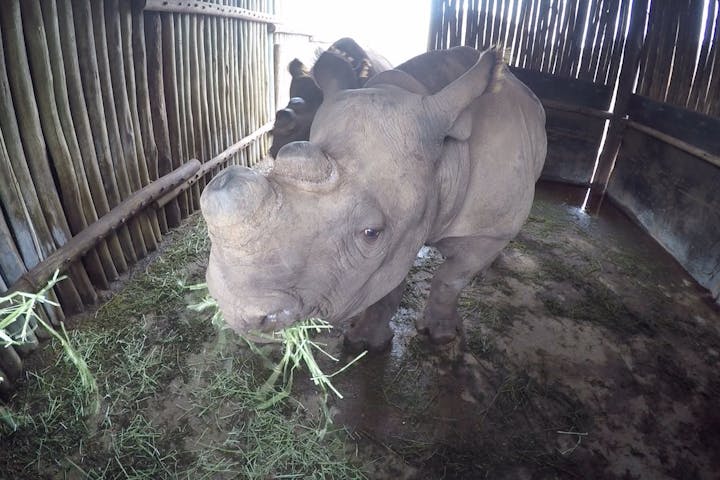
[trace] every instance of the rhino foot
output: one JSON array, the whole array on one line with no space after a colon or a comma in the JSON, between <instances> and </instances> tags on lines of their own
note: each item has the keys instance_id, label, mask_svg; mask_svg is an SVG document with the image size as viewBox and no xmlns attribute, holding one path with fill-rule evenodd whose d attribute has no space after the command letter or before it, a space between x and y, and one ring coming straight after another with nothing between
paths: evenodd
<instances>
[{"instance_id":1,"label":"rhino foot","mask_svg":"<svg viewBox=\"0 0 720 480\"><path fill-rule=\"evenodd\" d=\"M346 331L344 342L346 348L352 351L360 352L362 351L381 352L389 349L392 343L393 333L389 325L390 320L400 304L405 285L404 281L379 301L372 305L360 315L351 319L350 326Z\"/></svg>"},{"instance_id":2,"label":"rhino foot","mask_svg":"<svg viewBox=\"0 0 720 480\"><path fill-rule=\"evenodd\" d=\"M433 344L440 345L446 344L456 339L461 330L461 320L456 310L449 314L443 314L439 312L434 312L432 308L428 308L422 318L416 319L416 330L420 333L428 336L430 340Z\"/></svg>"},{"instance_id":3,"label":"rhino foot","mask_svg":"<svg viewBox=\"0 0 720 480\"><path fill-rule=\"evenodd\" d=\"M359 329L352 328L345 333L344 340L344 346L348 351L358 353L365 351L377 353L385 351L389 349L392 343L393 333L386 324L385 328L380 328L375 331L358 331Z\"/></svg>"}]
</instances>

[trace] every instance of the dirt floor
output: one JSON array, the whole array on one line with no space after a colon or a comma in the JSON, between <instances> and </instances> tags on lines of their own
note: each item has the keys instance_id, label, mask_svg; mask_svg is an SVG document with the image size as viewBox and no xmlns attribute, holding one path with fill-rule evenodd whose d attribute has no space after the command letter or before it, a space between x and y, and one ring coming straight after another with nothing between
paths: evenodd
<instances>
[{"instance_id":1,"label":"dirt floor","mask_svg":"<svg viewBox=\"0 0 720 480\"><path fill-rule=\"evenodd\" d=\"M467 288L461 299L465 338L443 348L432 347L414 331L413 321L423 309L433 271L441 260L436 252L424 248L411 271L402 307L393 319L394 339L391 352L366 358L332 380L345 399L328 398L333 423L325 434L321 396L307 377L297 374L291 398L272 408L260 410L258 390L278 352L264 346L264 356L250 351L233 333L217 330L208 317L185 308L200 298L185 285L201 282L207 259L207 237L199 216L194 217L108 297L108 303L78 319L71 340L96 376L99 394L94 397L78 386L77 373L52 344L30 359L31 373L0 418L0 478L221 478L518 479L716 479L720 470L720 312L712 300L665 252L608 203L597 214L591 217L578 210L584 191L545 183L539 187L533 211L524 229L486 273ZM343 357L340 330L320 337L330 352ZM326 372L339 368L327 360L321 363Z\"/></svg>"}]
</instances>

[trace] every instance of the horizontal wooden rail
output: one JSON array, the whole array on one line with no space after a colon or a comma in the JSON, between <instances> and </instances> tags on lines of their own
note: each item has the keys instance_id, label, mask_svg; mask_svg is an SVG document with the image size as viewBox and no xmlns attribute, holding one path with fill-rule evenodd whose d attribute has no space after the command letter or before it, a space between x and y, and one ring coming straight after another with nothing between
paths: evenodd
<instances>
[{"instance_id":1,"label":"horizontal wooden rail","mask_svg":"<svg viewBox=\"0 0 720 480\"><path fill-rule=\"evenodd\" d=\"M171 201L195 183L201 178L214 169L221 166L236 154L246 148L272 129L273 122L268 122L257 130L229 147L212 159L201 165L195 174L166 194L156 200L155 205L156 209L162 207Z\"/></svg>"},{"instance_id":2,"label":"horizontal wooden rail","mask_svg":"<svg viewBox=\"0 0 720 480\"><path fill-rule=\"evenodd\" d=\"M628 127L635 129L697 157L702 159L720 168L720 156L716 155L682 140L627 118L619 118L618 120L622 122ZM611 112L579 106L566 104L560 102L548 100L542 100L543 106L550 109L571 112L602 119L614 119L615 117Z\"/></svg>"},{"instance_id":3,"label":"horizontal wooden rail","mask_svg":"<svg viewBox=\"0 0 720 480\"><path fill-rule=\"evenodd\" d=\"M262 23L273 24L279 23L277 17L273 15L237 7L213 3L206 1L156 0L146 0L144 9L150 11L181 13L208 15L245 20Z\"/></svg>"},{"instance_id":4,"label":"horizontal wooden rail","mask_svg":"<svg viewBox=\"0 0 720 480\"><path fill-rule=\"evenodd\" d=\"M102 217L73 237L65 244L24 274L11 286L10 291L29 291L34 292L40 289L43 285L53 274L58 269L62 271L94 247L104 238L150 205L167 191L186 181L200 168L199 160L191 160L180 167L137 191Z\"/></svg>"},{"instance_id":5,"label":"horizontal wooden rail","mask_svg":"<svg viewBox=\"0 0 720 480\"><path fill-rule=\"evenodd\" d=\"M683 141L677 138L652 128L631 120L625 120L628 127L635 129L686 152L702 159L720 168L720 156L715 155L705 150Z\"/></svg>"},{"instance_id":6,"label":"horizontal wooden rail","mask_svg":"<svg viewBox=\"0 0 720 480\"><path fill-rule=\"evenodd\" d=\"M610 111L596 109L588 107L567 104L551 100L541 100L543 106L550 109L570 112L603 119L611 119L614 115Z\"/></svg>"}]
</instances>

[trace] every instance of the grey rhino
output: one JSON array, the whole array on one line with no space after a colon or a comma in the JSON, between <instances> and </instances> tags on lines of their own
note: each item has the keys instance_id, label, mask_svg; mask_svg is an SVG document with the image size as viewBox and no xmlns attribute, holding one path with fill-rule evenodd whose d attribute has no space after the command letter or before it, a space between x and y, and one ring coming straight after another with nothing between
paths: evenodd
<instances>
[{"instance_id":1,"label":"grey rhino","mask_svg":"<svg viewBox=\"0 0 720 480\"><path fill-rule=\"evenodd\" d=\"M270 156L275 158L280 148L293 141L308 140L312 121L323 99L322 91L313 78L313 73L297 58L289 63L288 70L292 78L289 91L290 99L288 105L276 113L276 118L272 129L273 141L269 151ZM369 50L365 50L351 38L341 38L335 42L325 51L318 56L318 62L324 56L338 56L352 68L341 70L349 75L346 81L346 88L360 88L372 77L376 74L391 68L390 63L383 57Z\"/></svg>"},{"instance_id":2,"label":"grey rhino","mask_svg":"<svg viewBox=\"0 0 720 480\"><path fill-rule=\"evenodd\" d=\"M437 247L446 259L434 276L423 317L416 320L416 328L438 344L450 341L462 330L457 308L459 293L474 276L486 268L520 229L530 212L536 184L546 156L545 112L535 95L508 71L497 52L458 47L445 51L429 52L374 77L363 89L345 90L343 62L330 58L314 68L325 98L316 115L308 141L289 143L280 150L273 168L266 176L241 166L228 167L207 185L200 200L212 243L207 278L210 293L216 298L229 326L241 333L276 331L307 317L317 316L337 325L352 318L345 333L346 344L355 349L384 349L391 343L392 333L388 323L399 304L406 275L423 243Z\"/></svg>"}]
</instances>

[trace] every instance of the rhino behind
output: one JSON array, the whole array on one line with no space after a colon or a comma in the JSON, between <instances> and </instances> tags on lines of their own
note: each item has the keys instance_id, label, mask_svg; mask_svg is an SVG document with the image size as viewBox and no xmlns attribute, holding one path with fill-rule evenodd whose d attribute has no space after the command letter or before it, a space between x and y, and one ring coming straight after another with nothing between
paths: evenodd
<instances>
[{"instance_id":1,"label":"rhino behind","mask_svg":"<svg viewBox=\"0 0 720 480\"><path fill-rule=\"evenodd\" d=\"M230 326L241 332L279 329L308 316L318 315L336 324L352 318L345 338L353 348L381 349L389 345L392 335L387 323L399 304L405 277L419 248L424 244L436 246L446 258L435 274L423 318L417 320L417 327L438 344L455 338L461 325L456 302L462 288L493 261L505 245L517 234L529 213L546 152L545 115L539 100L505 68L497 54L460 47L446 51L430 52L373 77L362 90L347 90L347 63L329 57L315 66L315 76L325 98L314 119L309 142L293 142L279 150L274 170L264 177L241 167L231 167L210 182L201 199L213 243L207 281Z\"/></svg>"}]
</instances>

